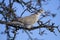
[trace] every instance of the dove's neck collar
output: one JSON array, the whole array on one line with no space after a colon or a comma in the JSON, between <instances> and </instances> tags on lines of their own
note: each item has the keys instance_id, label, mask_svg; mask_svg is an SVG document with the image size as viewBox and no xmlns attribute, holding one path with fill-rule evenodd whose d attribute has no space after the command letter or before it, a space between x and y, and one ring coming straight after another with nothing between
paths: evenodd
<instances>
[{"instance_id":1,"label":"dove's neck collar","mask_svg":"<svg viewBox=\"0 0 60 40\"><path fill-rule=\"evenodd\" d=\"M37 12L38 13L34 13L37 15L41 15L41 13Z\"/></svg>"}]
</instances>

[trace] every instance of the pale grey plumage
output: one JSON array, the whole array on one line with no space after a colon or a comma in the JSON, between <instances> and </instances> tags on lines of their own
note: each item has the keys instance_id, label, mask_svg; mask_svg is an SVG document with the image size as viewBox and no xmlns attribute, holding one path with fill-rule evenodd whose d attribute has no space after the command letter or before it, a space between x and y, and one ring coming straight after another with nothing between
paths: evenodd
<instances>
[{"instance_id":1,"label":"pale grey plumage","mask_svg":"<svg viewBox=\"0 0 60 40\"><path fill-rule=\"evenodd\" d=\"M22 21L22 24L20 24L28 28L31 28L33 24L37 22L39 18L39 17L41 14L42 13L45 11L41 10L35 14L32 14L32 15L21 18L16 18L18 19L12 22L13 23L21 23Z\"/></svg>"}]
</instances>

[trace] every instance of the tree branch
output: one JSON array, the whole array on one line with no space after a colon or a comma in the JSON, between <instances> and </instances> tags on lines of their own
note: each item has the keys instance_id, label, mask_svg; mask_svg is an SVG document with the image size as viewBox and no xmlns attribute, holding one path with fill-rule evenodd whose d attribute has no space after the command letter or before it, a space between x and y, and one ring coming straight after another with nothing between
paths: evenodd
<instances>
[{"instance_id":1,"label":"tree branch","mask_svg":"<svg viewBox=\"0 0 60 40\"><path fill-rule=\"evenodd\" d=\"M51 29L56 28L58 27L56 26L49 25L43 24L38 25L40 26L33 27L29 29L30 28L19 27L22 25L20 24L14 24L11 22L7 22L7 25L10 26L14 27L15 28L28 30L34 30L40 28L47 28L52 31L54 31ZM0 24L6 24L6 21L1 21L0 19ZM17 25L18 25L18 26L17 27Z\"/></svg>"}]
</instances>

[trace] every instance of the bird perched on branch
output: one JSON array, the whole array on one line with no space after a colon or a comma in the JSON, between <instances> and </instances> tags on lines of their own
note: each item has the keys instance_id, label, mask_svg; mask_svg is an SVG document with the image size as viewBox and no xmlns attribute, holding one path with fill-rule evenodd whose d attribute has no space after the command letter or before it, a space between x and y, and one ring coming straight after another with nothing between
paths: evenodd
<instances>
[{"instance_id":1,"label":"bird perched on branch","mask_svg":"<svg viewBox=\"0 0 60 40\"><path fill-rule=\"evenodd\" d=\"M33 24L37 22L39 18L39 17L43 12L44 14L44 10L40 9L41 10L37 10L39 11L29 16L24 17L20 18L18 18L12 21L12 23L16 24L19 23L17 24L22 23L20 24L27 28L32 28Z\"/></svg>"}]
</instances>

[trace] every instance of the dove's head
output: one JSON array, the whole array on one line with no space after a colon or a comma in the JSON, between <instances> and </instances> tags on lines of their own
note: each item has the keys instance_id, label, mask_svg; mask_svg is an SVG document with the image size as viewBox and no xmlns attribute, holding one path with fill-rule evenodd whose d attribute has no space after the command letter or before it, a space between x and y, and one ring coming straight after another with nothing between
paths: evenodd
<instances>
[{"instance_id":1,"label":"dove's head","mask_svg":"<svg viewBox=\"0 0 60 40\"><path fill-rule=\"evenodd\" d=\"M39 13L43 13L46 12L42 9L38 10Z\"/></svg>"},{"instance_id":2,"label":"dove's head","mask_svg":"<svg viewBox=\"0 0 60 40\"><path fill-rule=\"evenodd\" d=\"M39 15L44 14L45 11L42 9L39 10L38 9L36 14Z\"/></svg>"}]
</instances>

